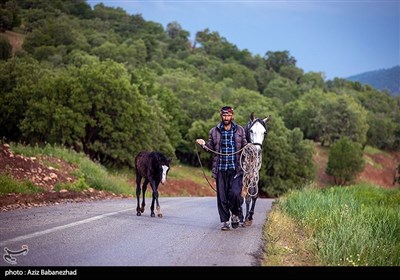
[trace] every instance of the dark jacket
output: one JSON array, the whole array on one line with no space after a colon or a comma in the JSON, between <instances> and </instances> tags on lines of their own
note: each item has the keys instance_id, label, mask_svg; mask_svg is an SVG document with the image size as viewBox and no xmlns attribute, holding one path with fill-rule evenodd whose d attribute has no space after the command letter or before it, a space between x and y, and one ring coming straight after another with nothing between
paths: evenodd
<instances>
[{"instance_id":1,"label":"dark jacket","mask_svg":"<svg viewBox=\"0 0 400 280\"><path fill-rule=\"evenodd\" d=\"M209 138L205 145L210 149L214 151L220 152L221 144L221 131L220 127L221 123L218 124L218 125L212 128L209 132ZM234 130L234 138L236 151L238 151L246 145L247 145L247 141L245 136L245 132L242 126L239 125L232 121L232 127ZM212 165L212 177L217 179L218 170L218 166L220 155L214 154ZM236 153L236 172L238 173L243 172L239 162L241 153Z\"/></svg>"}]
</instances>

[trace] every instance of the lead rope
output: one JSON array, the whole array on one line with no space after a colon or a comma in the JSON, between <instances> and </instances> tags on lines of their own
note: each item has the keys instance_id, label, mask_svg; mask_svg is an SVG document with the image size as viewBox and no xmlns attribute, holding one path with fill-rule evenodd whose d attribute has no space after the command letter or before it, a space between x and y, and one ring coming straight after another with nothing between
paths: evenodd
<instances>
[{"instance_id":1,"label":"lead rope","mask_svg":"<svg viewBox=\"0 0 400 280\"><path fill-rule=\"evenodd\" d=\"M199 162L202 169L203 175L210 187L216 192L217 192L216 190L211 184L208 179L206 175L202 164L201 161L199 154L197 145L195 143L196 150L196 154Z\"/></svg>"},{"instance_id":2,"label":"lead rope","mask_svg":"<svg viewBox=\"0 0 400 280\"><path fill-rule=\"evenodd\" d=\"M261 167L262 161L262 156L254 144L250 144L245 147L240 157L240 163L242 168L244 172L243 178L242 197L246 197L247 194L251 197L254 197L258 195L258 191L259 171Z\"/></svg>"},{"instance_id":3,"label":"lead rope","mask_svg":"<svg viewBox=\"0 0 400 280\"><path fill-rule=\"evenodd\" d=\"M240 156L240 164L244 172L243 181L242 195L244 198L247 194L251 196L257 196L258 192L259 171L262 163L261 156L262 155L258 156L258 151L255 144L248 143L248 144L236 152L227 154L220 153L216 151L210 149L206 146L203 146L204 149L219 155L227 156L236 154L242 152ZM210 183L206 175L199 155L198 148L195 142L196 150L196 154L199 162L202 169L203 175L211 188L216 192L215 188Z\"/></svg>"}]
</instances>

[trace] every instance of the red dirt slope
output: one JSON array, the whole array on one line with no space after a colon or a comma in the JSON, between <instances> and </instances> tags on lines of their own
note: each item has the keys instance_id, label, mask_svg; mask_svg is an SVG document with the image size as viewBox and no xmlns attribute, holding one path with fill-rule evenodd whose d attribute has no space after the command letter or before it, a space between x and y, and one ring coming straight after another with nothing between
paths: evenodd
<instances>
[{"instance_id":1,"label":"red dirt slope","mask_svg":"<svg viewBox=\"0 0 400 280\"><path fill-rule=\"evenodd\" d=\"M394 179L394 175L397 167L400 162L400 152L387 153L371 154L365 153L364 158L366 161L366 165L363 172L358 175L356 182L367 182L387 188L396 187L393 183ZM332 176L327 175L325 171L328 160L329 152L329 148L325 147L321 147L320 143L315 143L315 152L314 157L317 167L317 185L321 187L334 184L334 180Z\"/></svg>"}]
</instances>

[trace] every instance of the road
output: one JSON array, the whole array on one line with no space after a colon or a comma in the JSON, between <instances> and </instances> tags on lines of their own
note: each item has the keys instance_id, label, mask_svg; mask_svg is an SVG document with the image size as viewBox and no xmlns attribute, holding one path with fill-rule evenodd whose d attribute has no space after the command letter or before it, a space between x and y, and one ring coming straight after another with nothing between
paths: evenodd
<instances>
[{"instance_id":1,"label":"road","mask_svg":"<svg viewBox=\"0 0 400 280\"><path fill-rule=\"evenodd\" d=\"M136 216L136 202L132 199L118 199L81 203L72 203L26 209L21 209L0 213L0 248L2 255L0 266L6 267L19 266L256 266L262 249L262 228L273 199L257 199L253 225L249 227L221 231L215 197L184 197L164 198L160 197L160 202L163 218L150 217L150 199L147 200L146 211L140 216ZM28 248L23 253L13 256L15 264L5 261L6 249L16 252Z\"/></svg>"}]
</instances>

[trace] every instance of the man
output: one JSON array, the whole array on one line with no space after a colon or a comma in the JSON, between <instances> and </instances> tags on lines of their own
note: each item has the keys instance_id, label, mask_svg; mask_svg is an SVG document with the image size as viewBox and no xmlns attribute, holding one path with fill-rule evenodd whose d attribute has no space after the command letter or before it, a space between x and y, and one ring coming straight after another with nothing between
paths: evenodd
<instances>
[{"instance_id":1,"label":"man","mask_svg":"<svg viewBox=\"0 0 400 280\"><path fill-rule=\"evenodd\" d=\"M206 143L202 138L195 141L204 148L215 152L212 165L212 177L216 180L217 192L217 203L220 220L222 224L221 230L229 230L230 226L229 219L233 228L239 227L239 216L242 217L241 207L243 200L241 195L242 187L243 171L240 164L240 151L247 143L243 127L234 122L234 113L233 108L229 106L221 107L220 115L222 121L209 131L209 138Z\"/></svg>"}]
</instances>

